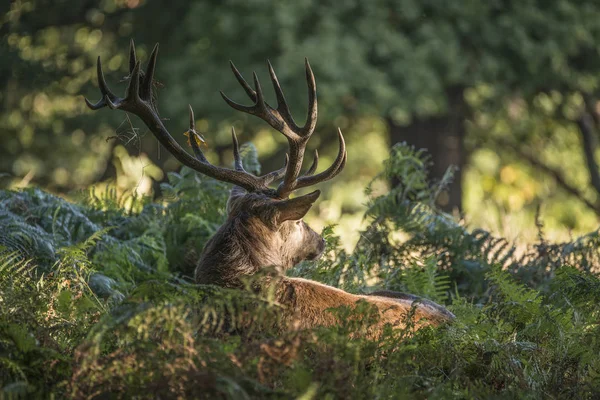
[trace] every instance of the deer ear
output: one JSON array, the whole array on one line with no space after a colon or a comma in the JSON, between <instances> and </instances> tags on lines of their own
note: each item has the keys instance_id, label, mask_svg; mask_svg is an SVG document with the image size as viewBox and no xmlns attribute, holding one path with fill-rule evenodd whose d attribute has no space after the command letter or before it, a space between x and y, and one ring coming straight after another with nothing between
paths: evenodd
<instances>
[{"instance_id":1,"label":"deer ear","mask_svg":"<svg viewBox=\"0 0 600 400\"><path fill-rule=\"evenodd\" d=\"M303 218L320 195L320 190L317 190L305 195L291 199L282 200L275 202L274 206L276 210L275 216L276 224L291 220L299 220Z\"/></svg>"}]
</instances>

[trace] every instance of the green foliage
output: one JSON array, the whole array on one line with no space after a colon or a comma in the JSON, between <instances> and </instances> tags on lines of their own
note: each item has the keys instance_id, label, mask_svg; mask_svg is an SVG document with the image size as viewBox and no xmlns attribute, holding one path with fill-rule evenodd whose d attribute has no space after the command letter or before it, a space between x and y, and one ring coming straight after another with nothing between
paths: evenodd
<instances>
[{"instance_id":1,"label":"green foliage","mask_svg":"<svg viewBox=\"0 0 600 400\"><path fill-rule=\"evenodd\" d=\"M543 4L533 1L500 3L481 0L471 0L451 5L434 1L405 0L392 2L383 0L338 2L309 0L285 2L227 0L217 4L199 2L191 4L182 21L173 28L183 36L191 38L183 47L181 58L171 60L166 71L180 71L181 93L226 91L241 93L227 69L222 67L231 57L246 75L255 70L268 81L263 61L269 57L293 104L305 104L302 76L302 57L311 60L323 95L320 99L326 120L341 114L369 113L390 116L403 124L415 116L438 115L448 112L449 92L457 88L470 88L482 83L490 85L496 99L508 97L514 91L529 95L542 91L597 91L600 60L594 49L600 33L597 21L600 11L597 3L587 0L576 6L567 0L559 0ZM224 111L207 96L202 103L210 117ZM204 74L196 74L197 68L187 59L193 59L204 67ZM203 34L198 35L197 25L204 26ZM179 96L183 106L186 96ZM181 113L179 106L172 111ZM238 46L241 37L244 45Z\"/></svg>"},{"instance_id":2,"label":"green foliage","mask_svg":"<svg viewBox=\"0 0 600 400\"><path fill-rule=\"evenodd\" d=\"M387 131L384 126L374 132L358 115L406 126L417 117L446 115L453 98L464 96L476 115L466 112L458 119L469 122L471 151L485 147L496 152L499 146L481 139L497 129L520 145L525 138L536 152L543 147L548 158L557 159L544 129L578 144L579 138L575 129L565 135L560 115L554 115L552 102L570 107L569 124L578 118L578 108L561 99L597 94L599 58L595 46L600 39L598 2L591 0L574 3L568 0L505 2L470 0L452 5L433 1L401 0L393 1L345 2L305 0L286 2L226 0L215 4L206 1L173 3L165 0L141 1L107 0L100 3L62 0L57 7L46 0L18 0L0 5L0 100L5 106L0 112L0 185L32 182L60 190L83 186L102 177L110 177L111 145L104 140L110 136L130 145L130 152L144 152L167 171L173 168L172 157L156 152L156 142L135 118L105 111L91 114L82 102L81 93L95 98L95 60L101 54L109 83L113 84L127 73L126 47L130 38L137 40L140 59L145 60L154 42L163 42L156 77L166 88L159 107L174 133L184 131L188 103L195 106L199 125L221 157L230 144L229 125L235 124L241 134L254 134L257 119L234 113L218 99L219 89L239 100L244 94L226 66L232 58L247 77L256 70L270 102L275 98L267 86L266 58L272 60L295 116L303 116L306 97L302 58L311 60L319 84L320 126L341 125L350 143L375 134L380 141ZM540 104L550 111L542 124L536 114L507 118L503 110L513 111L522 100L528 107ZM583 159L579 145L567 148L559 142L560 155L568 160ZM260 152L270 158L268 167L279 166L283 153L275 154L271 141ZM334 134L319 143L319 150L337 148ZM588 184L577 171L569 171L569 176L580 189ZM510 160L512 152L500 152L503 161ZM375 151L364 158L378 163ZM169 32L171 39L165 44L164 32ZM569 161L556 164L568 168ZM183 143L183 135L174 134Z\"/></svg>"},{"instance_id":3,"label":"green foliage","mask_svg":"<svg viewBox=\"0 0 600 400\"><path fill-rule=\"evenodd\" d=\"M323 232L329 246L322 261L302 263L289 273L360 292L375 289L403 290L447 304L457 317L452 324L438 328L425 328L413 335L407 330L387 329L378 340L367 339L365 334L378 317L366 301L353 310L345 308L330 311L340 320L338 326L294 332L280 330L281 306L269 294L191 284L189 277L199 250L225 217L226 186L185 169L171 176L163 188L166 198L161 202L89 191L75 204L36 189L0 193L0 394L5 397L173 398L399 398L594 398L600 392L600 333L598 303L600 299L596 232L568 243L551 245L540 234L540 243L523 251L483 230L472 231L435 207L435 198L451 178L451 171L440 182L428 182L429 159L425 153L401 144L395 148L380 178L396 180L399 184L387 193L376 196L373 182L367 218L369 222L354 252L343 252L331 226Z\"/></svg>"}]
</instances>

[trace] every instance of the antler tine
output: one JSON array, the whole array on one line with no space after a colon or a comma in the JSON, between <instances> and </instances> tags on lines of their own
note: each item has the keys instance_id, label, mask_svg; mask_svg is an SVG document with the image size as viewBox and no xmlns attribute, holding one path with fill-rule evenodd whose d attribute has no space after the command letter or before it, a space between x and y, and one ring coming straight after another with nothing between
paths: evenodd
<instances>
[{"instance_id":1,"label":"antler tine","mask_svg":"<svg viewBox=\"0 0 600 400\"><path fill-rule=\"evenodd\" d=\"M276 96L278 105L277 110L286 123L291 126L297 131L299 128L296 124L290 112L289 107L287 103L279 82L275 72L269 60L267 60L268 67L271 80Z\"/></svg>"},{"instance_id":2,"label":"antler tine","mask_svg":"<svg viewBox=\"0 0 600 400\"><path fill-rule=\"evenodd\" d=\"M264 182L267 185L272 184L271 183L280 179L284 177L289 161L289 155L286 153L283 167L275 171L274 171L262 176L261 178Z\"/></svg>"},{"instance_id":3,"label":"antler tine","mask_svg":"<svg viewBox=\"0 0 600 400\"><path fill-rule=\"evenodd\" d=\"M141 100L139 91L140 83L140 74L141 62L137 61L130 78L126 91L126 95L125 100L127 100L135 103Z\"/></svg>"},{"instance_id":4,"label":"antler tine","mask_svg":"<svg viewBox=\"0 0 600 400\"><path fill-rule=\"evenodd\" d=\"M193 109L191 105L187 105L189 106L189 126L188 135L190 135L189 140L191 146L195 156L200 162L206 163L208 162L198 145L195 137L191 137L191 135L197 135L195 124L195 118Z\"/></svg>"},{"instance_id":5,"label":"antler tine","mask_svg":"<svg viewBox=\"0 0 600 400\"><path fill-rule=\"evenodd\" d=\"M135 67L135 66L137 62L137 58L136 53L134 41L132 38L130 41L129 60L129 69L130 75Z\"/></svg>"},{"instance_id":6,"label":"antler tine","mask_svg":"<svg viewBox=\"0 0 600 400\"><path fill-rule=\"evenodd\" d=\"M304 126L301 130L300 135L306 137L310 137L314 131L317 121L318 110L317 103L317 99L316 84L313 72L311 68L307 58L305 58L305 66L308 89L309 105L308 109L306 122Z\"/></svg>"},{"instance_id":7,"label":"antler tine","mask_svg":"<svg viewBox=\"0 0 600 400\"><path fill-rule=\"evenodd\" d=\"M152 101L152 92L154 73L155 73L157 57L159 48L158 42L153 49L149 59L146 71L144 75L140 92L140 96L143 100L148 101Z\"/></svg>"},{"instance_id":8,"label":"antler tine","mask_svg":"<svg viewBox=\"0 0 600 400\"><path fill-rule=\"evenodd\" d=\"M318 166L318 161L319 159L318 152L315 148L314 154L313 163L304 175L305 176L309 176L313 175L316 170Z\"/></svg>"},{"instance_id":9,"label":"antler tine","mask_svg":"<svg viewBox=\"0 0 600 400\"><path fill-rule=\"evenodd\" d=\"M316 126L318 112L317 101L316 84L313 72L307 59L305 57L305 67L308 90L308 99L309 103L306 122L302 128L297 128L293 131L296 135L296 140L288 138L288 142L290 147L291 160L283 182L279 186L277 190L278 196L284 198L297 188L299 175L303 160L306 144L313 133ZM316 169L318 161L317 159L309 169L309 173L312 169L311 175Z\"/></svg>"},{"instance_id":10,"label":"antler tine","mask_svg":"<svg viewBox=\"0 0 600 400\"><path fill-rule=\"evenodd\" d=\"M98 85L102 95L102 97L97 103L93 103L86 98L85 99L86 104L90 109L95 110L108 106L110 106L113 102L118 100L118 97L111 92L108 86L104 77L102 65L100 56L97 59L97 69L96 67Z\"/></svg>"},{"instance_id":11,"label":"antler tine","mask_svg":"<svg viewBox=\"0 0 600 400\"><path fill-rule=\"evenodd\" d=\"M256 93L247 82L231 60L230 61L230 67L232 70L236 78L247 94L253 102L256 102Z\"/></svg>"},{"instance_id":12,"label":"antler tine","mask_svg":"<svg viewBox=\"0 0 600 400\"><path fill-rule=\"evenodd\" d=\"M295 189L309 186L332 179L342 171L346 164L347 156L344 139L341 131L338 127L338 132L339 146L338 155L330 167L324 171L316 175L309 176L307 175L299 178L296 183Z\"/></svg>"},{"instance_id":13,"label":"antler tine","mask_svg":"<svg viewBox=\"0 0 600 400\"><path fill-rule=\"evenodd\" d=\"M249 106L245 106L235 102L225 95L223 91L219 91L222 97L228 105L238 111L244 112L249 114L253 114L253 107Z\"/></svg>"},{"instance_id":14,"label":"antler tine","mask_svg":"<svg viewBox=\"0 0 600 400\"><path fill-rule=\"evenodd\" d=\"M253 79L255 87L256 96L255 107L254 113L262 118L268 116L269 110L267 109L267 105L265 101L261 86L256 72L253 72Z\"/></svg>"},{"instance_id":15,"label":"antler tine","mask_svg":"<svg viewBox=\"0 0 600 400\"><path fill-rule=\"evenodd\" d=\"M100 56L98 56L97 61L97 74L98 84L102 94L108 97L112 100L117 98L117 96L112 93L107 84L104 75Z\"/></svg>"},{"instance_id":16,"label":"antler tine","mask_svg":"<svg viewBox=\"0 0 600 400\"><path fill-rule=\"evenodd\" d=\"M232 136L233 148L234 162L234 166L235 170L240 171L245 171L243 165L242 159L240 155L238 139L237 138L234 127L233 126L231 132Z\"/></svg>"},{"instance_id":17,"label":"antler tine","mask_svg":"<svg viewBox=\"0 0 600 400\"><path fill-rule=\"evenodd\" d=\"M89 108L92 110L97 110L102 108L106 106L107 105L105 100L102 98L96 103L91 102L90 100L84 97L85 102L88 108Z\"/></svg>"}]
</instances>

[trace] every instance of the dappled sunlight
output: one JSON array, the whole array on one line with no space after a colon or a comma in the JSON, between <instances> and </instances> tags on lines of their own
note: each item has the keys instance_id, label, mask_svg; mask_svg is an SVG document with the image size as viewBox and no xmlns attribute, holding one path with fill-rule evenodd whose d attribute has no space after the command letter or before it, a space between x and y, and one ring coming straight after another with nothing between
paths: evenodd
<instances>
[{"instance_id":1,"label":"dappled sunlight","mask_svg":"<svg viewBox=\"0 0 600 400\"><path fill-rule=\"evenodd\" d=\"M475 134L485 134L476 140L481 143L491 142L497 146L510 141L512 135L524 137L523 143L504 149L477 148L470 156L470 162L465 172L464 208L470 226L480 226L506 236L532 243L537 240L536 215L539 208L539 220L545 227L544 231L548 239L563 240L591 231L597 227L600 218L589 208L598 202L598 195L589 184L589 175L585 159L581 153L581 138L576 124L569 121L555 120L553 116L559 107L572 114L581 104L581 96L571 96L566 104L561 103L562 97L556 93L537 96L531 107L521 102L509 102L507 108L498 112L493 120L489 114L479 114L470 128Z\"/></svg>"},{"instance_id":2,"label":"dappled sunlight","mask_svg":"<svg viewBox=\"0 0 600 400\"><path fill-rule=\"evenodd\" d=\"M94 185L95 190L101 193L108 188L113 188L117 197L127 193L133 194L139 197L148 196L152 197L154 191L153 182L163 180L164 175L163 171L151 162L145 154L141 154L137 156L130 155L123 146L119 145L114 148L113 158L112 162L116 170L116 179L99 183Z\"/></svg>"}]
</instances>

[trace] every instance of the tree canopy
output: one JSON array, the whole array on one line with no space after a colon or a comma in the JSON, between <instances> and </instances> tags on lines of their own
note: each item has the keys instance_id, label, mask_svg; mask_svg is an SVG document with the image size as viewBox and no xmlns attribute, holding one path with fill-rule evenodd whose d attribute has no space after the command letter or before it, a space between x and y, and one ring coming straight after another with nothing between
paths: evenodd
<instances>
[{"instance_id":1,"label":"tree canopy","mask_svg":"<svg viewBox=\"0 0 600 400\"><path fill-rule=\"evenodd\" d=\"M95 58L101 55L111 83L126 75L126 50L130 37L137 41L140 58L145 59L155 42L161 43L157 77L160 83L159 108L174 132L184 131L188 103L194 105L200 129L206 132L218 161L229 162L229 125L236 125L243 141L256 140L267 169L280 164L283 155L274 144L282 142L282 138L267 138L260 122L234 112L220 100L219 89L236 99L243 95L227 64L231 59L247 77L255 70L267 88L267 58L273 63L295 116L301 121L307 104L302 60L308 57L317 78L320 107L319 129L328 133L338 124L357 147L371 133L383 144L405 139L429 148L441 172L452 162L466 171L473 168L473 158L483 149L498 151L503 163L512 161L515 147L537 156L537 146L543 146L542 157L518 157L519 162L543 175L566 196L582 198L581 204L597 214L600 207L595 205L600 186L594 155L597 124L583 124L582 120L598 120L595 110L600 66L600 4L594 1L495 1L473 0L448 4L433 1L389 0L335 2L310 0L274 2L264 0L179 3L141 0L69 1L22 0L5 5L0 27L0 100L5 106L0 112L0 169L4 174L3 182L31 182L65 191L115 176L111 160L117 136L133 155L144 151L149 161L169 171L178 167L137 120L112 113L88 113L80 95L95 98ZM589 177L581 181L569 166L562 171L545 155L558 135L569 135L584 145L569 150L570 157L585 158ZM372 149L369 156L356 156L372 177L375 165L386 156ZM323 133L313 145L335 150L335 136ZM540 106L547 132L523 128L537 123ZM361 174L351 152L349 165L356 170L346 180ZM158 180L162 175L156 170L149 175ZM587 135L580 128L588 125Z\"/></svg>"}]
</instances>

